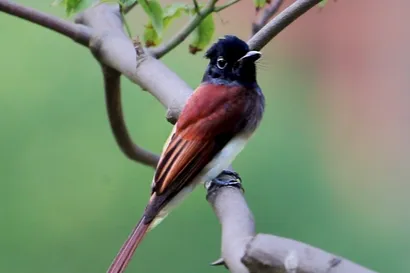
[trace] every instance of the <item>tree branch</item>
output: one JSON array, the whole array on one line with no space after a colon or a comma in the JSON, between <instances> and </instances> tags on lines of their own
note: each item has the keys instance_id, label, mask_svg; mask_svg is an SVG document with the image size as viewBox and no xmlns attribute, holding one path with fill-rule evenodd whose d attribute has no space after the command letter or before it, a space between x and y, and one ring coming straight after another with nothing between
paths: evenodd
<instances>
[{"instance_id":1,"label":"tree branch","mask_svg":"<svg viewBox=\"0 0 410 273\"><path fill-rule=\"evenodd\" d=\"M242 0L232 0L227 3L223 5L215 7L214 10L214 12L219 12L227 8L228 8L233 5L239 2L240 1Z\"/></svg>"},{"instance_id":2,"label":"tree branch","mask_svg":"<svg viewBox=\"0 0 410 273\"><path fill-rule=\"evenodd\" d=\"M125 122L122 109L121 97L120 78L121 74L115 70L105 65L102 65L104 80L104 85L105 91L107 112L113 134L119 147L120 147L123 153L130 159L143 164L156 168L159 158L159 156L144 149L133 143L133 141L129 135Z\"/></svg>"},{"instance_id":3,"label":"tree branch","mask_svg":"<svg viewBox=\"0 0 410 273\"><path fill-rule=\"evenodd\" d=\"M50 16L24 8L8 1L0 0L0 10L44 26L70 37L84 45L88 44L95 58L103 65L113 69L105 75L107 89L119 88L119 73L123 74L132 81L155 96L168 110L167 117L171 122L175 122L192 91L188 85L162 63L145 52L141 47L137 53L129 38L124 33L118 5L99 5L87 10L78 17L76 21L90 28L81 27L77 28L70 24ZM336 273L368 273L373 272L348 261L337 258L332 255L313 247L289 239L263 234L255 235L255 230L253 217L240 190L230 187L223 187L210 190L208 194L208 201L212 206L222 226L222 255L230 271L234 273L272 272L313 273L321 272ZM260 50L276 35L288 25L321 0L298 0L263 27L248 43L252 49ZM85 34L79 35L77 30L86 30ZM225 180L234 178L225 176L220 178ZM156 56L161 56L167 52L160 52Z\"/></svg>"},{"instance_id":4,"label":"tree branch","mask_svg":"<svg viewBox=\"0 0 410 273\"><path fill-rule=\"evenodd\" d=\"M101 4L91 9L86 10L76 18L76 22L90 27L94 30L94 34L90 42L90 48L97 60L106 65L118 71L145 90L149 92L162 104L168 109L167 114L167 118L171 123L175 123L184 104L192 92L192 89L180 78L160 61L152 57L143 50L143 54L137 56L136 51L132 42L123 31L121 18L118 5Z\"/></svg>"},{"instance_id":5,"label":"tree branch","mask_svg":"<svg viewBox=\"0 0 410 273\"><path fill-rule=\"evenodd\" d=\"M214 12L215 4L218 0L209 0L206 6L195 15L187 25L176 34L172 37L170 41L150 50L150 54L156 58L160 58L172 50L186 39L205 18L213 12Z\"/></svg>"},{"instance_id":6,"label":"tree branch","mask_svg":"<svg viewBox=\"0 0 410 273\"><path fill-rule=\"evenodd\" d=\"M290 239L267 234L258 234L247 244L245 254L241 261L249 268L250 272L270 273L277 272L285 272L316 273L320 272L327 273L376 273L350 261L326 252L322 250L306 244Z\"/></svg>"},{"instance_id":7,"label":"tree branch","mask_svg":"<svg viewBox=\"0 0 410 273\"><path fill-rule=\"evenodd\" d=\"M275 17L254 35L248 42L249 47L254 50L260 50L285 28L302 15L321 1L322 0L297 0L291 5Z\"/></svg>"},{"instance_id":8,"label":"tree branch","mask_svg":"<svg viewBox=\"0 0 410 273\"><path fill-rule=\"evenodd\" d=\"M130 5L126 6L124 9L124 13L126 14L130 12L134 7L138 5L138 0L136 1Z\"/></svg>"},{"instance_id":9,"label":"tree branch","mask_svg":"<svg viewBox=\"0 0 410 273\"><path fill-rule=\"evenodd\" d=\"M123 118L121 103L120 75L119 71L135 83L147 90L152 90L151 93L163 104L169 106L168 119L174 122L179 115L180 109L173 107L174 103L184 103L192 90L171 71L165 69L161 73L161 68L166 68L161 62L149 56L144 53L137 56L134 46L123 30L122 25L122 17L120 13L119 5L101 4L85 11L77 16L75 22L86 25L93 29L94 32L89 44L91 51L95 57L102 65L104 73L105 90L107 102L107 110L113 134L120 148L127 157L138 162L155 167L158 160L158 156L141 148L133 142L130 137ZM186 97L178 96L182 101L175 99L172 92L163 92L165 88L169 88L168 83L173 84L178 92L178 85L182 95L185 89ZM141 69L139 68L142 63L145 68ZM153 75L147 73L152 73L158 71ZM148 68L152 66L156 66L151 69Z\"/></svg>"},{"instance_id":10,"label":"tree branch","mask_svg":"<svg viewBox=\"0 0 410 273\"><path fill-rule=\"evenodd\" d=\"M87 46L91 35L91 30L87 27L76 25L67 21L63 20L59 18L36 10L7 0L0 0L0 11L10 14L26 20L44 27L55 31L63 35L72 39L78 43Z\"/></svg>"},{"instance_id":11,"label":"tree branch","mask_svg":"<svg viewBox=\"0 0 410 273\"><path fill-rule=\"evenodd\" d=\"M105 88L107 111L112 131L118 145L123 153L130 159L155 168L159 157L151 152L147 151L135 144L130 137L124 122L121 104L120 77L121 74L110 68L103 65L104 84ZM99 37L93 29L80 24L75 24L41 12L34 9L17 4L7 0L0 0L0 11L2 11L53 30L70 38L82 45L89 46L90 41L95 45L98 41ZM117 23L117 26L122 29L121 15L119 12L119 6L115 5L118 9L117 21L109 21L112 23ZM98 17L98 20L105 21L103 17ZM99 9L98 5L90 10ZM81 23L81 19L77 17L77 22ZM90 45L92 52L94 47ZM99 54L99 52L94 51L93 53Z\"/></svg>"},{"instance_id":12,"label":"tree branch","mask_svg":"<svg viewBox=\"0 0 410 273\"><path fill-rule=\"evenodd\" d=\"M279 272L308 273L376 273L350 261L304 243L290 239L266 234L259 234L255 235L254 221L253 216L246 203L242 191L234 187L220 187L209 190L207 198L220 222L222 227L222 255L226 266L232 273L275 273Z\"/></svg>"},{"instance_id":13,"label":"tree branch","mask_svg":"<svg viewBox=\"0 0 410 273\"><path fill-rule=\"evenodd\" d=\"M284 0L275 0L262 12L264 13L260 16L259 17L259 21L257 17L252 25L252 35L256 34L262 27L266 25L266 24L273 15L278 11Z\"/></svg>"}]
</instances>

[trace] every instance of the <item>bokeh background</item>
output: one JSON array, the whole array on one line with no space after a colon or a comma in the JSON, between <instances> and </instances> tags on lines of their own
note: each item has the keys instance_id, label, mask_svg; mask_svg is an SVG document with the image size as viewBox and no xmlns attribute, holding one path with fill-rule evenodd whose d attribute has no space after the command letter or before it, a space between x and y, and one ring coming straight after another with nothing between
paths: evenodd
<instances>
[{"instance_id":1,"label":"bokeh background","mask_svg":"<svg viewBox=\"0 0 410 273\"><path fill-rule=\"evenodd\" d=\"M256 219L258 231L297 239L345 257L380 272L397 273L410 272L410 229L409 194L410 162L410 63L409 0L330 1L323 10L313 9L288 28L263 49L263 60L259 63L258 78L267 99L266 115L256 135L233 164L243 178L247 199ZM0 12L0 273L81 273L104 272L142 212L148 197L153 170L125 159L116 145L110 131L105 111L102 78L99 66L86 49L55 33ZM144 240L129 268L129 272L226 272L224 268L210 268L207 264L220 256L220 228L201 187ZM154 98L123 78L123 99L127 123L136 142L158 153L172 127L164 119L165 111ZM243 0L239 4L215 17L217 25L216 37L226 34L235 34L244 39L249 38L254 12L251 0ZM193 56L187 52L188 43L184 43L162 60L194 88L200 82L206 63L201 54ZM18 2L61 17L65 16L62 9L49 7L51 0L19 0ZM141 33L146 17L138 7L128 17L134 34ZM178 21L168 32L168 38L185 22L186 18Z\"/></svg>"}]
</instances>

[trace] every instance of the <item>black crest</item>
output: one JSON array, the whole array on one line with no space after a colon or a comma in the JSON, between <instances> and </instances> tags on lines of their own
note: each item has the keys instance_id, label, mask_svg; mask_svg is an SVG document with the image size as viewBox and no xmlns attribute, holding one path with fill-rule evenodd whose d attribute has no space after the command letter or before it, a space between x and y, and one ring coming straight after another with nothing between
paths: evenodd
<instances>
[{"instance_id":1,"label":"black crest","mask_svg":"<svg viewBox=\"0 0 410 273\"><path fill-rule=\"evenodd\" d=\"M221 38L208 49L205 55L210 61L204 76L203 81L218 84L223 84L228 85L237 84L249 86L252 85L257 85L256 80L256 70L255 61L260 58L260 53L254 51L250 51L249 47L246 42L233 35L227 35ZM249 53L253 53L258 53L245 58L243 57Z\"/></svg>"},{"instance_id":2,"label":"black crest","mask_svg":"<svg viewBox=\"0 0 410 273\"><path fill-rule=\"evenodd\" d=\"M234 62L243 56L248 52L249 52L249 48L247 44L242 40L235 36L231 35L226 35L220 39L209 48L205 55L205 57L211 60L220 57L218 56L223 56L227 62Z\"/></svg>"}]
</instances>

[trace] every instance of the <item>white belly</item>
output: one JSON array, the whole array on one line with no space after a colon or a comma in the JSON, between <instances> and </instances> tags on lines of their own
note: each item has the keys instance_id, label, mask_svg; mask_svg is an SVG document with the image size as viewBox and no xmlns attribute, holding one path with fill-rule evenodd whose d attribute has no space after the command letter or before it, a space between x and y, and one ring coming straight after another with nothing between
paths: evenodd
<instances>
[{"instance_id":1,"label":"white belly","mask_svg":"<svg viewBox=\"0 0 410 273\"><path fill-rule=\"evenodd\" d=\"M231 140L224 148L223 150L219 152L211 162L207 164L203 170L198 176L196 180L200 180L195 182L199 183L209 181L217 177L223 170L228 168L228 167L236 157L242 150L248 141L248 137L242 136L244 135L239 135Z\"/></svg>"},{"instance_id":2,"label":"white belly","mask_svg":"<svg viewBox=\"0 0 410 273\"><path fill-rule=\"evenodd\" d=\"M152 224L150 230L160 223L168 214L171 210L175 207L191 192L195 189L198 184L204 183L213 179L217 177L223 170L228 168L228 167L236 157L242 150L248 141L249 137L243 135L239 135L231 140L214 158L211 162L206 165L205 167L189 186L187 186L172 199L161 211L155 219Z\"/></svg>"}]
</instances>

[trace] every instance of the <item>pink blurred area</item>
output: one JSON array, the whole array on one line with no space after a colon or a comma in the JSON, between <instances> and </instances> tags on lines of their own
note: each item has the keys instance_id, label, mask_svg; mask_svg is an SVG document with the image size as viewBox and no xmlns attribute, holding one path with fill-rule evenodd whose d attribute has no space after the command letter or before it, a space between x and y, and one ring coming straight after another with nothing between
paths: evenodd
<instances>
[{"instance_id":1,"label":"pink blurred area","mask_svg":"<svg viewBox=\"0 0 410 273\"><path fill-rule=\"evenodd\" d=\"M318 135L322 142L320 146L326 171L326 180L344 205L356 207L359 216L366 215L371 225L396 227L405 225L409 227L410 213L404 208L409 206L410 173L410 30L407 19L410 8L410 1L398 0L391 1L371 0L352 1L344 0L335 1L329 0L323 9L314 8L279 35L263 51L269 54L273 50L286 54L292 59L307 61L315 71L315 91L311 94L317 122L321 130ZM218 29L220 33L239 33L244 39L250 36L250 21L256 16L251 1L241 1L237 7L222 13L222 21L235 23L219 23ZM286 0L282 9L294 2Z\"/></svg>"}]
</instances>

